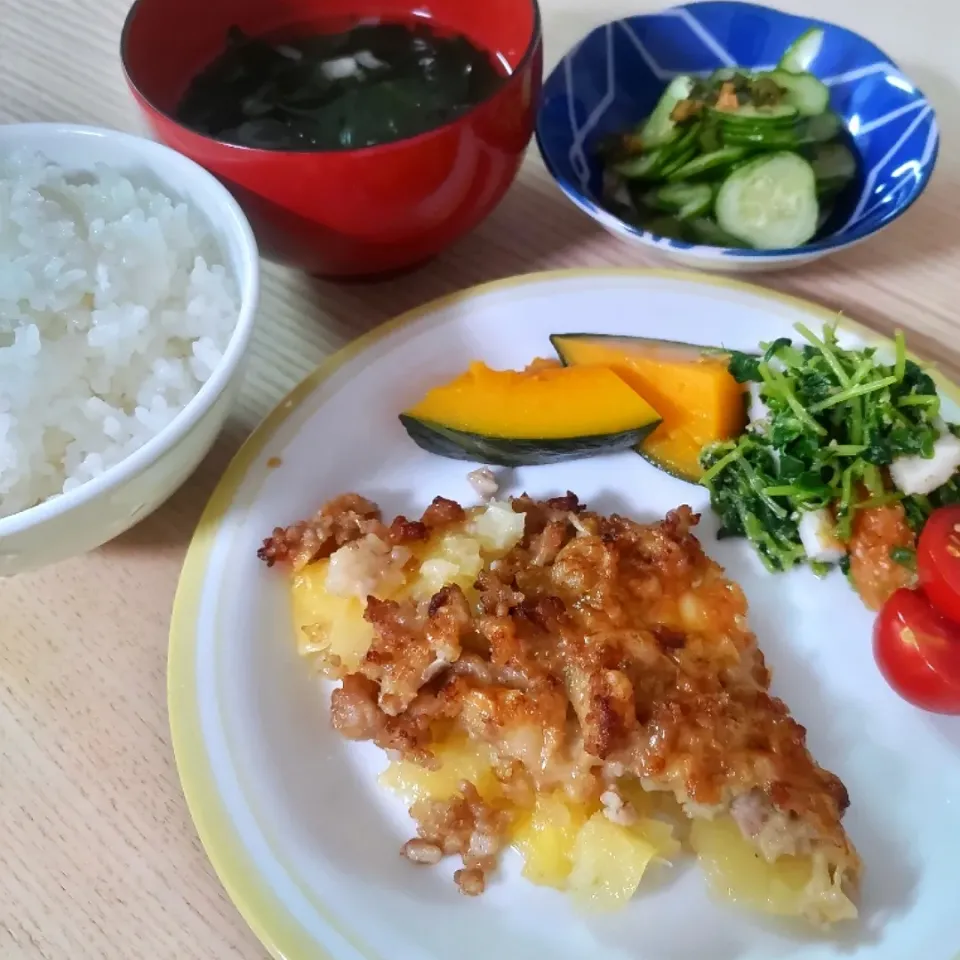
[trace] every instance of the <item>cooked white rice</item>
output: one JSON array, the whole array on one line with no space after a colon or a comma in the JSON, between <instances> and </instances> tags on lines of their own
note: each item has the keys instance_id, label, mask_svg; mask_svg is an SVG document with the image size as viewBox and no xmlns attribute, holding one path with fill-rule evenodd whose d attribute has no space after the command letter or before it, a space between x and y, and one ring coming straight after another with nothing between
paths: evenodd
<instances>
[{"instance_id":1,"label":"cooked white rice","mask_svg":"<svg viewBox=\"0 0 960 960\"><path fill-rule=\"evenodd\" d=\"M0 157L0 517L15 513L86 482L122 460L166 426L198 391L219 361L238 317L238 295L219 246L205 221L187 205L103 167L81 177L69 175L40 156L23 152Z\"/></svg>"}]
</instances>

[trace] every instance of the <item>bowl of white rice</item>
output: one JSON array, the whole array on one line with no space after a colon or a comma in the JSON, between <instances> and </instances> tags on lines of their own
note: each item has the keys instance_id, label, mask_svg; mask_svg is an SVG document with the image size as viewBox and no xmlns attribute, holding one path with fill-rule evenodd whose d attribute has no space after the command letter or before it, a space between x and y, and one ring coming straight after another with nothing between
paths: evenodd
<instances>
[{"instance_id":1,"label":"bowl of white rice","mask_svg":"<svg viewBox=\"0 0 960 960\"><path fill-rule=\"evenodd\" d=\"M95 548L119 535L166 500L199 464L217 438L240 387L258 299L259 265L256 243L247 220L228 191L199 165L160 144L115 131L63 124L0 125L0 577L34 569Z\"/></svg>"}]
</instances>

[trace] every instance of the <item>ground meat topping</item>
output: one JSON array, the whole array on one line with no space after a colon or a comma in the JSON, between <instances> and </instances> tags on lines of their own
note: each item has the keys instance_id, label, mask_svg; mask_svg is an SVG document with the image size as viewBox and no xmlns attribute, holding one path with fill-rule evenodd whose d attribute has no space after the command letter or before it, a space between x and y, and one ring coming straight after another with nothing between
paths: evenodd
<instances>
[{"instance_id":1,"label":"ground meat topping","mask_svg":"<svg viewBox=\"0 0 960 960\"><path fill-rule=\"evenodd\" d=\"M468 895L480 894L508 836L511 812L530 804L535 792L562 790L577 801L598 804L615 823L633 815L611 778L633 777L649 789L670 793L694 816L730 809L744 834L764 857L810 849L855 879L860 862L839 821L850 799L838 778L818 766L807 751L805 730L769 692L770 674L749 628L745 595L704 552L693 532L699 517L685 505L650 525L589 512L572 493L543 502L522 496L510 501L513 510L524 515L524 539L496 559L486 563L470 589L450 583L427 598L366 597L364 614L374 637L358 667L345 675L331 702L331 722L347 739L372 741L393 756L434 769L440 762L432 747L453 732L491 752L504 806L487 801L467 782L452 799L418 801L411 809L419 834L402 852L415 863L434 863L437 856L460 855L459 888ZM343 497L305 524L276 531L260 551L263 560L299 565L371 536L381 538L389 553L406 550L412 561L418 544L468 519L460 504L437 497L418 522L399 517L387 528L370 502ZM880 521L900 518L862 513L863 558ZM320 631L309 640L321 653L327 640Z\"/></svg>"},{"instance_id":2,"label":"ground meat topping","mask_svg":"<svg viewBox=\"0 0 960 960\"><path fill-rule=\"evenodd\" d=\"M443 856L441 846L419 838L414 838L406 842L401 850L401 854L413 863L432 865L439 863Z\"/></svg>"},{"instance_id":3,"label":"ground meat topping","mask_svg":"<svg viewBox=\"0 0 960 960\"><path fill-rule=\"evenodd\" d=\"M445 856L460 855L464 868L455 875L462 878L456 882L466 895L477 895L483 892L485 885L485 875L495 867L497 856L507 841L511 817L508 812L484 801L474 785L465 780L459 786L459 793L448 800L418 800L409 810L416 823L419 839L432 847L437 847Z\"/></svg>"},{"instance_id":4,"label":"ground meat topping","mask_svg":"<svg viewBox=\"0 0 960 960\"><path fill-rule=\"evenodd\" d=\"M481 870L475 868L471 869L461 869L454 872L454 880L461 893L467 896L480 896L485 890L486 885L485 874Z\"/></svg>"},{"instance_id":5,"label":"ground meat topping","mask_svg":"<svg viewBox=\"0 0 960 960\"><path fill-rule=\"evenodd\" d=\"M411 521L401 515L393 520L388 531L388 539L394 546L428 540L429 532L425 524L420 521Z\"/></svg>"},{"instance_id":6,"label":"ground meat topping","mask_svg":"<svg viewBox=\"0 0 960 960\"><path fill-rule=\"evenodd\" d=\"M422 517L422 522L428 530L433 531L462 522L465 518L465 512L461 506L454 501L438 496L431 503L425 511Z\"/></svg>"},{"instance_id":7,"label":"ground meat topping","mask_svg":"<svg viewBox=\"0 0 960 960\"><path fill-rule=\"evenodd\" d=\"M376 535L383 532L379 508L370 501L357 494L349 493L331 500L310 520L299 522L287 527L277 527L257 551L257 556L269 566L279 563L289 563L297 571L308 564L325 558L341 547L368 534Z\"/></svg>"},{"instance_id":8,"label":"ground meat topping","mask_svg":"<svg viewBox=\"0 0 960 960\"><path fill-rule=\"evenodd\" d=\"M485 614L500 617L504 617L523 603L524 595L502 580L492 571L482 571L474 585L475 589L480 593L480 606Z\"/></svg>"},{"instance_id":9,"label":"ground meat topping","mask_svg":"<svg viewBox=\"0 0 960 960\"><path fill-rule=\"evenodd\" d=\"M412 601L384 601L372 596L368 597L364 618L374 626L374 640L359 668L359 673L378 684L380 708L388 715L395 716L403 712L415 699L421 687L441 670L458 659L461 652L461 637L471 623L471 614L462 590L456 584L442 588L430 601L426 618L422 617Z\"/></svg>"}]
</instances>

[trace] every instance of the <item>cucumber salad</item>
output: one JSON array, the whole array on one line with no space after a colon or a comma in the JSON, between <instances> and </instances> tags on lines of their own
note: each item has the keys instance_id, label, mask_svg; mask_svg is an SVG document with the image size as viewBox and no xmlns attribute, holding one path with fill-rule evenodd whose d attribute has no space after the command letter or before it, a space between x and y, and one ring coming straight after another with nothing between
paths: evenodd
<instances>
[{"instance_id":1,"label":"cucumber salad","mask_svg":"<svg viewBox=\"0 0 960 960\"><path fill-rule=\"evenodd\" d=\"M747 536L769 570L777 572L806 561L820 574L836 564L850 574L852 561L865 558L861 581L853 584L871 607L885 599L890 587L909 583L915 564L915 538L935 508L960 502L960 428L943 420L935 382L922 367L907 357L903 336L898 332L893 362L882 362L875 348L845 349L838 345L834 329L827 327L819 337L802 325L795 327L805 342L796 345L787 337L762 345L759 354L731 353L729 371L749 388L749 426L739 438L709 445L701 451L702 478L721 523L721 536Z\"/></svg>"},{"instance_id":2,"label":"cucumber salad","mask_svg":"<svg viewBox=\"0 0 960 960\"><path fill-rule=\"evenodd\" d=\"M822 43L822 30L812 29L790 46L776 69L762 72L724 67L705 79L681 74L669 83L652 114L633 129L602 143L605 204L622 219L663 236L717 246L788 250L808 243L831 216L836 199L855 178L858 167L843 124L829 106L829 89L808 70Z\"/></svg>"}]
</instances>

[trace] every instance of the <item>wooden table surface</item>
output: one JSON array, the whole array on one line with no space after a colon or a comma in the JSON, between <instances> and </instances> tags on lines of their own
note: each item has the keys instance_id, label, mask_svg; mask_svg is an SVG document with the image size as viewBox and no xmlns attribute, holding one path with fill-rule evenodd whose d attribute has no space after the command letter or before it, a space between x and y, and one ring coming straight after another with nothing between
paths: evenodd
<instances>
[{"instance_id":1,"label":"wooden table surface","mask_svg":"<svg viewBox=\"0 0 960 960\"><path fill-rule=\"evenodd\" d=\"M97 552L31 575L0 582L0 959L5 960L172 960L266 957L225 896L199 844L181 793L170 747L164 688L168 617L181 561L203 503L238 443L283 394L325 356L400 310L481 281L544 268L644 264L642 257L600 231L560 196L532 150L520 178L499 209L475 233L423 270L391 282L337 286L265 264L262 302L248 383L225 434L201 469L167 505L128 534ZM934 101L944 133L939 168L925 195L908 215L877 240L795 272L763 277L760 282L825 303L885 332L902 325L916 350L960 371L957 313L960 302L960 71L948 22L951 0L786 0L783 8L838 21L866 33L888 52ZM0 122L64 120L141 130L118 65L118 37L129 0L0 0ZM659 6L648 0L542 0L548 67L586 30L605 19Z\"/></svg>"}]
</instances>

